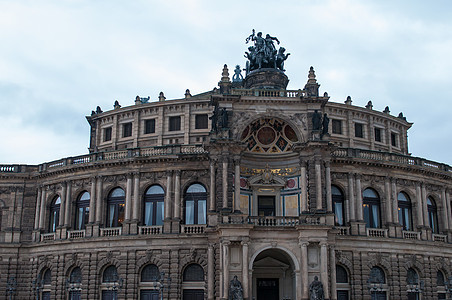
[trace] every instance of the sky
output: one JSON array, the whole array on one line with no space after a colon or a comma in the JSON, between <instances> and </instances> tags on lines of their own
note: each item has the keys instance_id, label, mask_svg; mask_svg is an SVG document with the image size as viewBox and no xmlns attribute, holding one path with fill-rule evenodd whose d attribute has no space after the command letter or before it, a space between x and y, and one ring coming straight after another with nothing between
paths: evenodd
<instances>
[{"instance_id":1,"label":"sky","mask_svg":"<svg viewBox=\"0 0 452 300\"><path fill-rule=\"evenodd\" d=\"M229 1L195 0L178 1L58 0L50 1L0 0L0 164L36 164L88 153L90 129L85 117L99 105L104 111L112 109L115 99L123 106L133 105L136 95L156 101L161 90L168 99L182 98L187 88L195 95L216 88L224 63L229 66L231 77L236 64L244 66L246 60L243 56L248 46L244 41L253 29L277 37L291 55L285 63L286 73L290 80L288 88L296 90L305 86L310 65L315 68L321 94L328 92L331 101L343 103L350 95L354 105L365 106L371 100L375 110L383 111L388 105L393 116L402 113L413 126L408 132L409 151L414 156L452 165L452 100L452 0L423 1L359 0Z\"/></svg>"}]
</instances>

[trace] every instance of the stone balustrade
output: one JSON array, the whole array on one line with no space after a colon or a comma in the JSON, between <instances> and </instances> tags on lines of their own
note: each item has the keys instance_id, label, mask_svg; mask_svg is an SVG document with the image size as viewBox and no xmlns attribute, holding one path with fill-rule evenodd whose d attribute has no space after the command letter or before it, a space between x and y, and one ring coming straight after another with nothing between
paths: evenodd
<instances>
[{"instance_id":1,"label":"stone balustrade","mask_svg":"<svg viewBox=\"0 0 452 300\"><path fill-rule=\"evenodd\" d=\"M138 233L141 235L155 235L163 233L163 227L161 226L138 226Z\"/></svg>"},{"instance_id":2,"label":"stone balustrade","mask_svg":"<svg viewBox=\"0 0 452 300\"><path fill-rule=\"evenodd\" d=\"M432 234L433 241L438 242L446 243L447 241L447 237L446 235L436 234Z\"/></svg>"},{"instance_id":3,"label":"stone balustrade","mask_svg":"<svg viewBox=\"0 0 452 300\"><path fill-rule=\"evenodd\" d=\"M294 226L298 225L300 221L298 217L297 217L275 216L252 216L248 217L248 223L257 226L264 226L268 227L281 226Z\"/></svg>"},{"instance_id":4,"label":"stone balustrade","mask_svg":"<svg viewBox=\"0 0 452 300\"><path fill-rule=\"evenodd\" d=\"M350 227L348 226L337 226L335 227L338 231L337 235L343 236L351 234L350 233Z\"/></svg>"},{"instance_id":5,"label":"stone balustrade","mask_svg":"<svg viewBox=\"0 0 452 300\"><path fill-rule=\"evenodd\" d=\"M56 234L54 233L45 233L40 235L41 237L41 241L43 242L54 241L56 236Z\"/></svg>"},{"instance_id":6,"label":"stone balustrade","mask_svg":"<svg viewBox=\"0 0 452 300\"><path fill-rule=\"evenodd\" d=\"M195 225L181 225L181 231L182 233L191 234L200 234L204 233L206 226L206 225L201 224L197 225L197 224Z\"/></svg>"},{"instance_id":7,"label":"stone balustrade","mask_svg":"<svg viewBox=\"0 0 452 300\"><path fill-rule=\"evenodd\" d=\"M70 239L81 239L85 237L85 230L72 230L67 232L67 238Z\"/></svg>"},{"instance_id":8,"label":"stone balustrade","mask_svg":"<svg viewBox=\"0 0 452 300\"><path fill-rule=\"evenodd\" d=\"M100 236L104 236L108 237L115 236L120 236L122 233L122 227L114 227L112 228L100 228Z\"/></svg>"},{"instance_id":9,"label":"stone balustrade","mask_svg":"<svg viewBox=\"0 0 452 300\"><path fill-rule=\"evenodd\" d=\"M278 90L258 89L232 89L232 91L231 91L233 95L250 96L261 97L273 97L294 98L299 98L303 96L306 96L306 91L300 90Z\"/></svg>"},{"instance_id":10,"label":"stone balustrade","mask_svg":"<svg viewBox=\"0 0 452 300\"><path fill-rule=\"evenodd\" d=\"M421 234L420 232L410 231L402 231L402 235L403 239L418 240L420 240L421 236Z\"/></svg>"},{"instance_id":11,"label":"stone balustrade","mask_svg":"<svg viewBox=\"0 0 452 300\"><path fill-rule=\"evenodd\" d=\"M385 238L388 237L388 231L387 229L377 228L366 228L366 235L369 237Z\"/></svg>"}]
</instances>

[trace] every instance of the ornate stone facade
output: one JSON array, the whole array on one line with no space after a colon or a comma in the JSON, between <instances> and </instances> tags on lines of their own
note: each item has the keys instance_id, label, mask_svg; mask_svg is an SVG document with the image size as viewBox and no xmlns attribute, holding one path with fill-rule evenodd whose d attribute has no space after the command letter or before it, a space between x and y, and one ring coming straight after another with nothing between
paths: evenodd
<instances>
[{"instance_id":1,"label":"ornate stone facade","mask_svg":"<svg viewBox=\"0 0 452 300\"><path fill-rule=\"evenodd\" d=\"M304 89L292 91L271 86L270 75L265 89L246 89L243 83L231 83L225 66L218 89L192 96L188 90L183 99L168 100L161 94L158 102L143 101L138 96L135 104L104 112L99 109L87 118L91 126L90 153L35 166L21 165L0 165L0 291L6 291L11 277L17 281L16 299L34 299L37 293L52 299L111 299L115 294L120 299L151 299L161 292L164 299L228 299L230 281L236 276L243 286L243 299L309 299L309 288L316 275L321 282L325 299L371 299L371 294L388 299L407 299L418 293L424 299L439 299L447 292L443 281L451 276L452 242L451 196L452 188L452 168L446 165L410 156L408 152L407 131L412 124L404 118L373 110L371 104L364 108L352 106L349 98L345 104L329 102L328 94L320 97L313 67L309 72L309 79ZM313 116L318 113L329 121L323 129L313 127Z\"/></svg>"}]
</instances>

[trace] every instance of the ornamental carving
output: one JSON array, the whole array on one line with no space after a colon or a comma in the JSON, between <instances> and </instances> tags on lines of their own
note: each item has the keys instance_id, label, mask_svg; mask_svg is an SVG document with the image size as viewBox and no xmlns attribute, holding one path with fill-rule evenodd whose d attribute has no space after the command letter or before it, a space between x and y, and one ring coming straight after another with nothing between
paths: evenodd
<instances>
[{"instance_id":1,"label":"ornamental carving","mask_svg":"<svg viewBox=\"0 0 452 300\"><path fill-rule=\"evenodd\" d=\"M292 151L293 144L299 142L298 136L293 128L285 122L276 118L265 118L254 121L243 130L240 140L246 144L246 150L250 152L263 153L279 153Z\"/></svg>"}]
</instances>

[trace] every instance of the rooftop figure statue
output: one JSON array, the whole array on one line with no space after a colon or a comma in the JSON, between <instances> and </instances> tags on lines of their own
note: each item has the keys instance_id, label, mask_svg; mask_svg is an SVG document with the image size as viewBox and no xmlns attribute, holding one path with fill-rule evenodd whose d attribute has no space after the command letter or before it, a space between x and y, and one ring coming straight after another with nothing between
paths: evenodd
<instances>
[{"instance_id":1,"label":"rooftop figure statue","mask_svg":"<svg viewBox=\"0 0 452 300\"><path fill-rule=\"evenodd\" d=\"M246 69L247 73L257 69L266 68L278 69L284 72L284 62L287 58L289 54L284 54L285 49L281 47L278 52L274 44L275 40L279 46L280 42L277 37L274 37L267 33L264 39L262 36L262 32L258 32L256 36L254 28L252 34L246 38L246 43L253 41L255 45L248 48L249 52L245 52L245 56L248 60Z\"/></svg>"}]
</instances>

